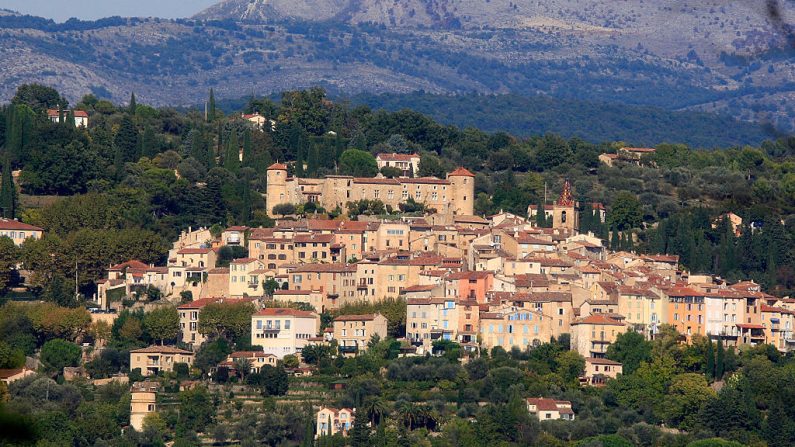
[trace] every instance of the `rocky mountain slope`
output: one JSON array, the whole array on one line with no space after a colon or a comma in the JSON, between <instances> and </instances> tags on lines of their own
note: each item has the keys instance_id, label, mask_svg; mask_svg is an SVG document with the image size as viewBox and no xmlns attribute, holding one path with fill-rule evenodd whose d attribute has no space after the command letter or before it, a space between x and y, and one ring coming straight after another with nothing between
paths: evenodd
<instances>
[{"instance_id":1,"label":"rocky mountain slope","mask_svg":"<svg viewBox=\"0 0 795 447\"><path fill-rule=\"evenodd\" d=\"M0 66L0 99L9 99L19 83L37 81L54 85L74 99L90 90L123 101L133 89L142 100L158 104L195 104L205 99L210 86L221 96L237 97L315 85L350 94L360 92L511 93L659 107L672 110L720 111L745 120L763 121L784 129L794 129L795 53L788 43L786 22L794 17L795 1L782 1L779 21L771 19L766 0L750 0L745 2L674 0L653 2L646 0L329 0L227 0L202 12L193 20L172 21L151 19L56 25L13 16L0 17L0 57L7 62Z\"/></svg>"}]
</instances>

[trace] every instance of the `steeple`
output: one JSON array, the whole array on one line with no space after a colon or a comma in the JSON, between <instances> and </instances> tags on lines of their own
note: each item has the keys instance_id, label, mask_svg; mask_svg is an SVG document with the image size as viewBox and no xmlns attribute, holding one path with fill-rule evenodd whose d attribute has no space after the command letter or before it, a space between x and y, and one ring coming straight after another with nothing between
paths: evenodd
<instances>
[{"instance_id":1,"label":"steeple","mask_svg":"<svg viewBox=\"0 0 795 447\"><path fill-rule=\"evenodd\" d=\"M569 207L574 207L574 202L570 180L566 179L563 186L563 189L556 203L558 206Z\"/></svg>"}]
</instances>

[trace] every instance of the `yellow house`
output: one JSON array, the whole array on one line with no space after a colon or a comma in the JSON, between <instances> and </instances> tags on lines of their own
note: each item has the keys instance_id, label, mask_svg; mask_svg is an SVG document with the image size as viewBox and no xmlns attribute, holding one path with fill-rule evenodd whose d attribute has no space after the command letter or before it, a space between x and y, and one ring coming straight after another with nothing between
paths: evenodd
<instances>
[{"instance_id":1,"label":"yellow house","mask_svg":"<svg viewBox=\"0 0 795 447\"><path fill-rule=\"evenodd\" d=\"M627 324L631 326L636 331L645 335L650 338L656 331L660 324L667 322L666 304L661 297L654 293L650 289L627 286L619 286L618 291L619 295L618 300L618 314L623 315Z\"/></svg>"},{"instance_id":2,"label":"yellow house","mask_svg":"<svg viewBox=\"0 0 795 447\"><path fill-rule=\"evenodd\" d=\"M130 351L130 370L139 369L144 376L157 375L160 371L169 372L173 370L174 364L179 363L185 363L190 366L193 362L195 356L192 352L169 346L151 346L149 347Z\"/></svg>"},{"instance_id":3,"label":"yellow house","mask_svg":"<svg viewBox=\"0 0 795 447\"><path fill-rule=\"evenodd\" d=\"M13 241L16 246L20 246L26 239L40 240L43 235L43 229L11 219L0 218L0 237L8 237Z\"/></svg>"},{"instance_id":4,"label":"yellow house","mask_svg":"<svg viewBox=\"0 0 795 447\"><path fill-rule=\"evenodd\" d=\"M230 263L229 270L229 295L233 297L251 296L256 297L264 295L263 283L268 275L268 271L264 269L264 263L254 258L243 258L234 260Z\"/></svg>"},{"instance_id":5,"label":"yellow house","mask_svg":"<svg viewBox=\"0 0 795 447\"><path fill-rule=\"evenodd\" d=\"M346 408L339 409L328 407L323 407L317 412L316 423L316 433L315 438L322 436L332 436L340 432L344 437L352 427L355 420L355 410Z\"/></svg>"},{"instance_id":6,"label":"yellow house","mask_svg":"<svg viewBox=\"0 0 795 447\"><path fill-rule=\"evenodd\" d=\"M378 335L381 339L387 338L388 321L382 314L368 314L366 315L345 315L335 318L333 323L334 331L334 339L338 341L340 353L345 354L354 354L365 351L369 342L374 335Z\"/></svg>"},{"instance_id":7,"label":"yellow house","mask_svg":"<svg viewBox=\"0 0 795 447\"><path fill-rule=\"evenodd\" d=\"M429 298L407 298L407 312L406 337L415 346L422 347L424 351L429 351L433 342L440 339L455 341L457 337L459 312L455 298L433 297Z\"/></svg>"},{"instance_id":8,"label":"yellow house","mask_svg":"<svg viewBox=\"0 0 795 447\"><path fill-rule=\"evenodd\" d=\"M620 319L612 315L604 314L594 314L578 319L571 323L571 349L577 351L584 357L604 358L609 345L615 342L618 335L627 331L627 325Z\"/></svg>"},{"instance_id":9,"label":"yellow house","mask_svg":"<svg viewBox=\"0 0 795 447\"><path fill-rule=\"evenodd\" d=\"M232 353L227 357L226 361L222 362L219 366L224 366L231 369L236 369L240 361L247 361L250 366L250 370L245 373L258 373L263 366L270 366L274 367L278 365L278 359L275 355L262 352L263 351L237 351Z\"/></svg>"},{"instance_id":10,"label":"yellow house","mask_svg":"<svg viewBox=\"0 0 795 447\"><path fill-rule=\"evenodd\" d=\"M146 415L157 411L156 396L160 385L156 382L137 382L131 386L131 402L130 425L137 431L143 431L143 423Z\"/></svg>"},{"instance_id":11,"label":"yellow house","mask_svg":"<svg viewBox=\"0 0 795 447\"><path fill-rule=\"evenodd\" d=\"M539 311L534 309L521 309L510 305L488 312L480 312L480 329L481 347L490 350L498 345L508 351L515 346L523 350L549 342L553 336L552 326L553 318L543 314Z\"/></svg>"},{"instance_id":12,"label":"yellow house","mask_svg":"<svg viewBox=\"0 0 795 447\"><path fill-rule=\"evenodd\" d=\"M265 308L254 314L251 320L251 345L256 346L262 346L264 354L271 354L281 359L286 355L298 354L318 333L320 329L320 318L316 313L286 308Z\"/></svg>"},{"instance_id":13,"label":"yellow house","mask_svg":"<svg viewBox=\"0 0 795 447\"><path fill-rule=\"evenodd\" d=\"M596 358L590 357L585 359L585 366L584 373L580 380L581 385L597 386L603 386L608 379L615 379L618 375L623 373L623 364L604 358Z\"/></svg>"}]
</instances>

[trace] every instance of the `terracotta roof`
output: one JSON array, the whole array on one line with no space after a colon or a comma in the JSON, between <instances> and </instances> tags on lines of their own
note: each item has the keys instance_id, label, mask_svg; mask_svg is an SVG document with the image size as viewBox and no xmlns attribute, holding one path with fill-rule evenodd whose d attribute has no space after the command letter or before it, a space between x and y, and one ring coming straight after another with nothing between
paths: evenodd
<instances>
[{"instance_id":1,"label":"terracotta roof","mask_svg":"<svg viewBox=\"0 0 795 447\"><path fill-rule=\"evenodd\" d=\"M586 357L586 362L594 364L602 365L621 366L623 365L619 362L614 361L604 358L600 358L588 357L587 359Z\"/></svg>"},{"instance_id":2,"label":"terracotta roof","mask_svg":"<svg viewBox=\"0 0 795 447\"><path fill-rule=\"evenodd\" d=\"M651 153L656 152L656 149L652 148L639 148L625 147L620 150L631 152L646 153Z\"/></svg>"},{"instance_id":3,"label":"terracotta roof","mask_svg":"<svg viewBox=\"0 0 795 447\"><path fill-rule=\"evenodd\" d=\"M535 405L538 411L557 411L561 413L572 413L571 409L566 407L571 405L571 403L567 401L558 401L553 399L545 398L528 398L527 403L531 405Z\"/></svg>"},{"instance_id":4,"label":"terracotta roof","mask_svg":"<svg viewBox=\"0 0 795 447\"><path fill-rule=\"evenodd\" d=\"M354 178L353 181L354 183L365 184L374 184L395 185L399 185L399 181L395 179L385 178Z\"/></svg>"},{"instance_id":5,"label":"terracotta roof","mask_svg":"<svg viewBox=\"0 0 795 447\"><path fill-rule=\"evenodd\" d=\"M119 271L124 269L145 270L150 267L146 264L137 260L130 260L123 263L112 266L107 270L112 271Z\"/></svg>"},{"instance_id":6,"label":"terracotta roof","mask_svg":"<svg viewBox=\"0 0 795 447\"><path fill-rule=\"evenodd\" d=\"M277 162L268 167L267 170L288 170L287 165L280 163Z\"/></svg>"},{"instance_id":7,"label":"terracotta roof","mask_svg":"<svg viewBox=\"0 0 795 447\"><path fill-rule=\"evenodd\" d=\"M25 368L17 368L15 369L0 369L0 380L4 380L22 373L25 371Z\"/></svg>"},{"instance_id":8,"label":"terracotta roof","mask_svg":"<svg viewBox=\"0 0 795 447\"><path fill-rule=\"evenodd\" d=\"M230 354L230 358L243 358L264 357L276 357L275 355L266 353L262 351L237 351Z\"/></svg>"},{"instance_id":9,"label":"terracotta roof","mask_svg":"<svg viewBox=\"0 0 795 447\"><path fill-rule=\"evenodd\" d=\"M44 231L43 229L38 227L21 222L11 219L0 218L0 230L11 230L34 231Z\"/></svg>"},{"instance_id":10,"label":"terracotta roof","mask_svg":"<svg viewBox=\"0 0 795 447\"><path fill-rule=\"evenodd\" d=\"M611 325L620 326L624 326L624 323L608 316L600 314L594 314L579 319L572 322L571 325L582 324Z\"/></svg>"},{"instance_id":11,"label":"terracotta roof","mask_svg":"<svg viewBox=\"0 0 795 447\"><path fill-rule=\"evenodd\" d=\"M88 117L88 113L86 111L78 110L74 110L72 111L75 117ZM57 117L60 115L59 110L55 109L48 109L47 111L48 117ZM65 118L69 112L69 110L63 110L64 116Z\"/></svg>"},{"instance_id":12,"label":"terracotta roof","mask_svg":"<svg viewBox=\"0 0 795 447\"><path fill-rule=\"evenodd\" d=\"M172 354L176 354L193 355L193 353L189 351L180 349L172 346L158 346L154 345L145 348L133 350L129 351L132 353L155 353Z\"/></svg>"},{"instance_id":13,"label":"terracotta roof","mask_svg":"<svg viewBox=\"0 0 795 447\"><path fill-rule=\"evenodd\" d=\"M235 259L231 261L231 264L247 264L258 261L256 258L252 258L248 257L250 258L243 258Z\"/></svg>"},{"instance_id":14,"label":"terracotta roof","mask_svg":"<svg viewBox=\"0 0 795 447\"><path fill-rule=\"evenodd\" d=\"M487 271L467 271L463 272L457 272L450 275L447 279L456 280L461 280L484 279L493 276L493 272Z\"/></svg>"},{"instance_id":15,"label":"terracotta roof","mask_svg":"<svg viewBox=\"0 0 795 447\"><path fill-rule=\"evenodd\" d=\"M405 161L407 162L412 160L412 158L418 158L420 157L417 153L411 154L387 153L381 153L377 154L376 158L385 161Z\"/></svg>"},{"instance_id":16,"label":"terracotta roof","mask_svg":"<svg viewBox=\"0 0 795 447\"><path fill-rule=\"evenodd\" d=\"M361 315L344 315L336 317L333 321L371 321L375 319L379 314L363 314Z\"/></svg>"},{"instance_id":17,"label":"terracotta roof","mask_svg":"<svg viewBox=\"0 0 795 447\"><path fill-rule=\"evenodd\" d=\"M229 268L225 267L221 267L219 268L214 268L209 270L208 273L211 274L228 274L229 272Z\"/></svg>"},{"instance_id":18,"label":"terracotta roof","mask_svg":"<svg viewBox=\"0 0 795 447\"><path fill-rule=\"evenodd\" d=\"M451 183L448 180L440 179L434 177L430 177L410 178L401 177L396 180L401 184L432 184L447 185Z\"/></svg>"},{"instance_id":19,"label":"terracotta roof","mask_svg":"<svg viewBox=\"0 0 795 447\"><path fill-rule=\"evenodd\" d=\"M323 263L309 263L300 265L291 272L296 273L301 273L305 272L318 273L331 273L356 272L356 266L347 264L337 263L321 264Z\"/></svg>"},{"instance_id":20,"label":"terracotta roof","mask_svg":"<svg viewBox=\"0 0 795 447\"><path fill-rule=\"evenodd\" d=\"M184 254L188 255L197 254L206 254L208 253L212 250L208 248L185 248L178 251L177 254Z\"/></svg>"},{"instance_id":21,"label":"terracotta roof","mask_svg":"<svg viewBox=\"0 0 795 447\"><path fill-rule=\"evenodd\" d=\"M245 231L249 229L249 227L245 226L232 226L223 231Z\"/></svg>"},{"instance_id":22,"label":"terracotta roof","mask_svg":"<svg viewBox=\"0 0 795 447\"><path fill-rule=\"evenodd\" d=\"M403 294L404 293L419 292L428 292L433 290L437 287L439 286L436 285L414 285L412 286L406 287L402 289Z\"/></svg>"},{"instance_id":23,"label":"terracotta roof","mask_svg":"<svg viewBox=\"0 0 795 447\"><path fill-rule=\"evenodd\" d=\"M276 290L273 294L274 296L285 295L311 295L313 291L307 290Z\"/></svg>"},{"instance_id":24,"label":"terracotta roof","mask_svg":"<svg viewBox=\"0 0 795 447\"><path fill-rule=\"evenodd\" d=\"M221 298L213 297L211 298L203 298L187 303L181 305L176 308L178 309L200 309L207 305L216 302Z\"/></svg>"},{"instance_id":25,"label":"terracotta roof","mask_svg":"<svg viewBox=\"0 0 795 447\"><path fill-rule=\"evenodd\" d=\"M261 310L254 314L256 316L270 316L274 317L279 316L289 316L298 317L313 318L317 316L317 315L311 312L288 308L266 308Z\"/></svg>"},{"instance_id":26,"label":"terracotta roof","mask_svg":"<svg viewBox=\"0 0 795 447\"><path fill-rule=\"evenodd\" d=\"M314 233L309 235L305 234L300 234L295 236L294 241L296 243L331 243L334 239L334 234L316 234Z\"/></svg>"},{"instance_id":27,"label":"terracotta roof","mask_svg":"<svg viewBox=\"0 0 795 447\"><path fill-rule=\"evenodd\" d=\"M762 325L758 324L747 324L740 323L736 324L736 326L742 329L764 329L766 328Z\"/></svg>"},{"instance_id":28,"label":"terracotta roof","mask_svg":"<svg viewBox=\"0 0 795 447\"><path fill-rule=\"evenodd\" d=\"M460 176L475 177L475 175L464 167L460 167L448 174L448 176Z\"/></svg>"}]
</instances>

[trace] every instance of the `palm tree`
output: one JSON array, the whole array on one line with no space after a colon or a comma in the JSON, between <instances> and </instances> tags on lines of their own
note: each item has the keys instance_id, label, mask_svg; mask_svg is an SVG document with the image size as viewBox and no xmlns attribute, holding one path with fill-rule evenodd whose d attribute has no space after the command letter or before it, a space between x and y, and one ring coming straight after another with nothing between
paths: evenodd
<instances>
[{"instance_id":1,"label":"palm tree","mask_svg":"<svg viewBox=\"0 0 795 447\"><path fill-rule=\"evenodd\" d=\"M234 361L234 367L238 374L240 375L241 381L244 381L246 376L251 370L252 365L250 360L247 358L240 358Z\"/></svg>"},{"instance_id":2,"label":"palm tree","mask_svg":"<svg viewBox=\"0 0 795 447\"><path fill-rule=\"evenodd\" d=\"M366 399L360 408L361 414L367 417L372 427L375 427L380 424L388 410L388 407L382 399L378 397L371 397Z\"/></svg>"},{"instance_id":3,"label":"palm tree","mask_svg":"<svg viewBox=\"0 0 795 447\"><path fill-rule=\"evenodd\" d=\"M417 422L421 415L421 411L418 406L411 402L402 402L397 406L396 410L398 414L398 419L407 429L411 430Z\"/></svg>"}]
</instances>

